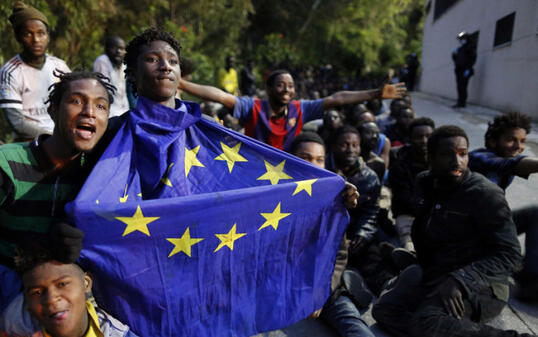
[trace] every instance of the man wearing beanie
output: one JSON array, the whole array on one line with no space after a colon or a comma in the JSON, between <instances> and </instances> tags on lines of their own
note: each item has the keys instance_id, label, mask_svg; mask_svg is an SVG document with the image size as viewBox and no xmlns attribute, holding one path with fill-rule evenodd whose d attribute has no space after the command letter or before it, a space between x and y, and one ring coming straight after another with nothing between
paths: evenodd
<instances>
[{"instance_id":1,"label":"man wearing beanie","mask_svg":"<svg viewBox=\"0 0 538 337\"><path fill-rule=\"evenodd\" d=\"M13 28L16 40L21 44L23 51L12 58L0 68L0 112L7 120L14 134L16 141L28 141L44 133L52 133L54 124L47 111L48 104L47 99L49 86L57 81L52 72L56 69L66 72L70 71L65 61L45 53L49 42L49 22L43 13L31 6L27 5L20 1L15 1L12 14L9 18Z\"/></svg>"}]
</instances>

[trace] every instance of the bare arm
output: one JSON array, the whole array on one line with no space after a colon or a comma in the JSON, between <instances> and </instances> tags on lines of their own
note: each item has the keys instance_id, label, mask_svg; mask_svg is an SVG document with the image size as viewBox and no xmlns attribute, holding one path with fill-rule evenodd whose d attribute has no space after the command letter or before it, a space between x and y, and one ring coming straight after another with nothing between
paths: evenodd
<instances>
[{"instance_id":1,"label":"bare arm","mask_svg":"<svg viewBox=\"0 0 538 337\"><path fill-rule=\"evenodd\" d=\"M404 83L393 84L395 85L387 84L383 85L381 89L375 89L359 91L339 91L327 97L323 98L323 108L325 109L350 104L356 104L363 101L371 100L376 98L387 99L401 98L403 93L405 93L406 89Z\"/></svg>"},{"instance_id":2,"label":"bare arm","mask_svg":"<svg viewBox=\"0 0 538 337\"><path fill-rule=\"evenodd\" d=\"M383 149L381 153L380 152L380 157L384 160L385 164L385 169L388 169L389 165L390 155L390 148L391 150L390 139L387 137L386 137Z\"/></svg>"},{"instance_id":3,"label":"bare arm","mask_svg":"<svg viewBox=\"0 0 538 337\"><path fill-rule=\"evenodd\" d=\"M521 159L518 163L515 168L515 174L519 176L523 176L525 177L533 173L537 173L538 171L538 158L532 157L526 157Z\"/></svg>"},{"instance_id":4,"label":"bare arm","mask_svg":"<svg viewBox=\"0 0 538 337\"><path fill-rule=\"evenodd\" d=\"M231 109L234 108L236 101L236 96L228 93L218 88L212 86L196 84L183 79L181 79L179 83L179 89L183 90L189 94L208 101L218 102Z\"/></svg>"}]
</instances>

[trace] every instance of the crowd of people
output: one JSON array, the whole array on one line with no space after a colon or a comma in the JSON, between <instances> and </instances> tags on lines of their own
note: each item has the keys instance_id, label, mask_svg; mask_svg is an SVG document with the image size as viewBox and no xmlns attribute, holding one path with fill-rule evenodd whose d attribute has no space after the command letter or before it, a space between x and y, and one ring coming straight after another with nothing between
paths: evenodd
<instances>
[{"instance_id":1,"label":"crowd of people","mask_svg":"<svg viewBox=\"0 0 538 337\"><path fill-rule=\"evenodd\" d=\"M83 232L66 222L64 205L74 199L94 165L139 99L168 107L172 111L181 105L180 92L202 98L205 117L337 174L347 181L342 197L351 217L338 251L331 286L331 294L324 306L310 316L328 322L342 336L374 336L360 314L376 298L371 313L380 326L393 336L531 336L525 333L496 329L485 323L500 314L510 295L509 278L517 279L515 295L526 301L538 301L538 205L514 210L507 205L504 192L516 176L525 178L538 171L538 158L522 155L527 135L531 132L530 117L514 112L499 115L489 124L483 148L470 152L467 133L456 125L437 126L429 117L416 118L411 99L403 84L384 84L375 89L351 91L354 87L332 82L330 66L324 65L319 83L309 83L308 69L294 74L287 70L273 70L265 79L265 90L256 89L252 60L237 76L234 57L227 57L225 67L219 71L220 88L195 83L181 78L179 42L170 34L153 27L139 34L127 44L118 36L107 37L104 54L96 58L92 72L71 72L65 62L46 53L50 37L48 20L39 10L17 1L9 18L22 51L0 68L0 112L17 142L0 146L0 336L135 336L129 328L103 311L91 296L92 278L76 264L82 247ZM516 235L526 233L524 258ZM392 100L386 108L382 100Z\"/></svg>"}]
</instances>

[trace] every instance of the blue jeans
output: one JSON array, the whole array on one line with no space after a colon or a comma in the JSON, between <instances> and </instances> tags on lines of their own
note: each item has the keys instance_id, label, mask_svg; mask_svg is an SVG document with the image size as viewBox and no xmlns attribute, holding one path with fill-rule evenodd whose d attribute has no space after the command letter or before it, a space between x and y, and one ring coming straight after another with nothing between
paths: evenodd
<instances>
[{"instance_id":1,"label":"blue jeans","mask_svg":"<svg viewBox=\"0 0 538 337\"><path fill-rule=\"evenodd\" d=\"M346 295L341 295L334 299L331 298L324 306L321 314L321 318L333 327L338 333L342 337L354 336L359 337L375 337L375 336L361 317L361 315L359 311L352 301Z\"/></svg>"}]
</instances>

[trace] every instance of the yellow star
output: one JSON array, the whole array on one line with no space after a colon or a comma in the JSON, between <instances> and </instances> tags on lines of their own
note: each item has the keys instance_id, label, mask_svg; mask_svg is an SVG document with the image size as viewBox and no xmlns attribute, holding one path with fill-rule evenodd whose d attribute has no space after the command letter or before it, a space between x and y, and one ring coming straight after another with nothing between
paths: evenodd
<instances>
[{"instance_id":1,"label":"yellow star","mask_svg":"<svg viewBox=\"0 0 538 337\"><path fill-rule=\"evenodd\" d=\"M162 179L161 178L161 182L170 187L174 187L173 186L171 182L168 177L169 172L171 168L174 164L175 163L171 163L168 167L166 172Z\"/></svg>"},{"instance_id":2,"label":"yellow star","mask_svg":"<svg viewBox=\"0 0 538 337\"><path fill-rule=\"evenodd\" d=\"M190 150L189 151L186 147L185 150L185 173L186 177L187 177L192 166L204 167L204 166L196 157L199 151L200 147L200 145L199 144L198 146Z\"/></svg>"},{"instance_id":3,"label":"yellow star","mask_svg":"<svg viewBox=\"0 0 538 337\"><path fill-rule=\"evenodd\" d=\"M228 147L225 143L220 142L223 153L216 157L215 160L217 160L226 161L229 169L230 174L231 173L234 166L235 162L245 162L249 161L239 154L239 151L242 143L238 143L232 148Z\"/></svg>"},{"instance_id":4,"label":"yellow star","mask_svg":"<svg viewBox=\"0 0 538 337\"><path fill-rule=\"evenodd\" d=\"M256 180L268 180L270 181L272 185L278 184L279 180L288 179L293 179L292 177L283 172L284 167L285 163L285 159L279 164L276 166L271 165L271 164L264 160L265 165L267 172L262 175Z\"/></svg>"},{"instance_id":5,"label":"yellow star","mask_svg":"<svg viewBox=\"0 0 538 337\"><path fill-rule=\"evenodd\" d=\"M127 224L127 226L122 236L125 236L135 231L139 231L149 236L150 234L147 225L156 220L160 217L144 217L141 209L139 205L138 205L134 215L131 217L115 217L115 219L119 220Z\"/></svg>"},{"instance_id":6,"label":"yellow star","mask_svg":"<svg viewBox=\"0 0 538 337\"><path fill-rule=\"evenodd\" d=\"M184 252L187 256L191 257L191 247L199 242L203 240L203 238L191 238L190 233L189 227L188 226L181 238L167 238L166 240L170 242L175 245L175 246L168 256L169 258L174 255L180 252Z\"/></svg>"},{"instance_id":7,"label":"yellow star","mask_svg":"<svg viewBox=\"0 0 538 337\"><path fill-rule=\"evenodd\" d=\"M296 181L297 186L293 194L291 195L293 196L297 194L301 191L305 191L310 196L312 196L312 184L319 179L312 179L308 180Z\"/></svg>"},{"instance_id":8,"label":"yellow star","mask_svg":"<svg viewBox=\"0 0 538 337\"><path fill-rule=\"evenodd\" d=\"M290 213L281 213L281 203L279 202L275 209L272 213L260 213L266 220L258 230L258 231L266 227L271 226L276 230L277 230L279 223L279 221L288 216L292 214Z\"/></svg>"},{"instance_id":9,"label":"yellow star","mask_svg":"<svg viewBox=\"0 0 538 337\"><path fill-rule=\"evenodd\" d=\"M228 233L224 234L215 234L221 241L218 246L215 250L214 252L216 252L222 248L222 247L227 246L233 251L234 243L234 241L246 235L246 233L236 233L236 224L234 224L232 228Z\"/></svg>"}]
</instances>

